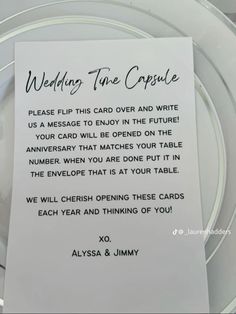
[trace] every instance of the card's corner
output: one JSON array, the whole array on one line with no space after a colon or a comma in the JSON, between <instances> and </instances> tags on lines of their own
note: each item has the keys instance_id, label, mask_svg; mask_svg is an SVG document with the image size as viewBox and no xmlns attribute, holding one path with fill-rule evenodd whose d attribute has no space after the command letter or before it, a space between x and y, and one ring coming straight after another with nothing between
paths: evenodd
<instances>
[{"instance_id":1,"label":"card's corner","mask_svg":"<svg viewBox=\"0 0 236 314\"><path fill-rule=\"evenodd\" d=\"M26 43L24 42L15 42L14 47L14 51L15 57L16 59L16 55L19 50L20 49L22 48L20 47L24 46L22 45Z\"/></svg>"},{"instance_id":2,"label":"card's corner","mask_svg":"<svg viewBox=\"0 0 236 314\"><path fill-rule=\"evenodd\" d=\"M15 42L15 48L17 48L21 46L23 46L21 45L26 43L24 42L20 42L22 41L18 42Z\"/></svg>"}]
</instances>

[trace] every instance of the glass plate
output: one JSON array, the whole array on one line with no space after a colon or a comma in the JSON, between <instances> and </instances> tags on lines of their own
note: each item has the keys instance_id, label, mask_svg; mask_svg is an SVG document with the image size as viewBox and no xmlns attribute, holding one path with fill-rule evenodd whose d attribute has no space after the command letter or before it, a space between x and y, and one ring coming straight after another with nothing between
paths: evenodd
<instances>
[{"instance_id":1,"label":"glass plate","mask_svg":"<svg viewBox=\"0 0 236 314\"><path fill-rule=\"evenodd\" d=\"M124 0L115 1L95 0L72 0L45 4L22 12L3 21L0 25L0 50L1 54L0 63L0 235L2 243L6 246L7 240L11 194L13 161L14 107L14 43L17 41L111 39L162 37L191 36L194 40L195 77L197 112L197 122L200 175L204 229L222 228L227 229L232 221L235 203L236 171L234 162L236 153L234 145L234 136L236 129L235 121L236 95L234 84L236 80L236 61L235 57L236 43L235 30L234 26L206 1L181 0L181 7L179 0L138 0L129 2ZM222 237L206 235L206 258L210 265L222 241ZM5 264L4 248L0 254L0 263ZM210 300L212 309L216 310L215 301ZM230 300L224 300L223 304Z\"/></svg>"}]
</instances>

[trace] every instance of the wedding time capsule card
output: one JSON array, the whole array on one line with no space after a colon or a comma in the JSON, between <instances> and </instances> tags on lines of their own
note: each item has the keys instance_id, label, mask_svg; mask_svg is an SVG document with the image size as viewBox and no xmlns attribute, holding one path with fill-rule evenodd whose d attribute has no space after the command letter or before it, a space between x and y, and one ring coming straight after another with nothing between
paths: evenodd
<instances>
[{"instance_id":1,"label":"wedding time capsule card","mask_svg":"<svg viewBox=\"0 0 236 314\"><path fill-rule=\"evenodd\" d=\"M94 313L151 312L208 312L208 296L203 237L189 234L187 230L202 230L202 224L198 169L192 43L190 38L71 42L32 42L16 44L15 84L15 155L13 189L5 291L5 312L43 313L54 312Z\"/></svg>"}]
</instances>

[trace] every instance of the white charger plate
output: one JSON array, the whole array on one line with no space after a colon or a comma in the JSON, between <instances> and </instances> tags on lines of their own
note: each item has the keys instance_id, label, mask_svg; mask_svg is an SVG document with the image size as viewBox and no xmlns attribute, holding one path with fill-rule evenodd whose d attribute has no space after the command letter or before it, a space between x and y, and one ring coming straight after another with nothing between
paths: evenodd
<instances>
[{"instance_id":1,"label":"white charger plate","mask_svg":"<svg viewBox=\"0 0 236 314\"><path fill-rule=\"evenodd\" d=\"M236 154L236 150L234 146L236 97L236 90L234 85L236 81L236 32L234 26L205 1L187 0L175 0L137 0L129 2L124 0L111 1L101 0L72 0L45 4L22 12L3 21L0 25L0 170L0 235L2 243L6 246L7 240L12 181L14 117L14 45L15 41L113 39L159 37L192 36L194 40L195 73L199 159L203 215L203 224L205 229L221 228L226 229L230 227L234 216L236 180L236 168L234 162ZM206 236L206 258L214 276L215 266L213 262L221 247L223 237L217 236ZM210 302L212 311L220 311L236 294L233 286L224 300L213 291L211 286L214 282L214 278L209 278ZM0 263L5 264L5 249L0 247Z\"/></svg>"}]
</instances>

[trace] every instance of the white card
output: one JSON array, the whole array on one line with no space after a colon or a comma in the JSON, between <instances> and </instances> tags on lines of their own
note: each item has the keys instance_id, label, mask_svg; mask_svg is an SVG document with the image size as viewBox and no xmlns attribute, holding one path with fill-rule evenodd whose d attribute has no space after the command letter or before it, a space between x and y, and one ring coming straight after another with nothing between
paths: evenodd
<instances>
[{"instance_id":1,"label":"white card","mask_svg":"<svg viewBox=\"0 0 236 314\"><path fill-rule=\"evenodd\" d=\"M198 167L194 87L192 39L188 38L162 39L73 42L32 42L16 44L15 85L15 163L5 290L5 312L143 312L208 312L208 295L203 235L188 235L189 230L202 230L202 223Z\"/></svg>"}]
</instances>

